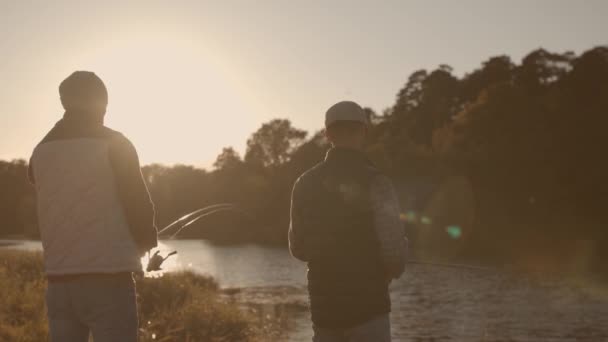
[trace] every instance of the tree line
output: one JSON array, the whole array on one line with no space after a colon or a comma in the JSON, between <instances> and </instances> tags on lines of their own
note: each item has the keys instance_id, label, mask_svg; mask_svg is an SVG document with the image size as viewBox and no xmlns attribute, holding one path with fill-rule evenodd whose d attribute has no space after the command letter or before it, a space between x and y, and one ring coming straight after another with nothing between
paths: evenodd
<instances>
[{"instance_id":1,"label":"tree line","mask_svg":"<svg viewBox=\"0 0 608 342\"><path fill-rule=\"evenodd\" d=\"M445 256L481 256L499 259L505 256L531 255L540 250L597 263L608 248L608 217L604 208L608 200L608 163L606 156L608 139L608 46L599 46L577 55L571 52L555 53L540 49L530 52L518 65L507 56L493 57L482 63L479 68L459 78L447 64L432 70L419 70L412 73L397 94L393 105L380 113L366 107L371 124L366 152L371 160L395 182L403 207L403 219L413 246L421 252ZM191 211L211 204L232 203L240 210L222 211L198 221L180 233L181 237L205 238L221 242L255 242L285 244L288 224L291 186L301 173L323 159L328 146L322 131L310 134L293 126L288 119L276 119L265 123L250 136L243 157L229 146L223 149L210 170L185 165L167 166L156 164L145 166L143 172L157 209L157 221L159 228ZM34 193L26 178L26 162L18 160L0 162L0 234L36 234Z\"/></svg>"}]
</instances>

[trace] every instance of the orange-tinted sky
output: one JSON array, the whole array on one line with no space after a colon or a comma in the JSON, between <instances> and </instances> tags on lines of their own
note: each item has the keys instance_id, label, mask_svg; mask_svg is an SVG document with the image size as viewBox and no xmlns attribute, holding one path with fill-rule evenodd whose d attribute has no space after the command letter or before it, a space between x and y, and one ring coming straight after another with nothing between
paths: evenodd
<instances>
[{"instance_id":1,"label":"orange-tinted sky","mask_svg":"<svg viewBox=\"0 0 608 342\"><path fill-rule=\"evenodd\" d=\"M556 52L571 50L579 53L594 46L608 44L608 2L600 0L570 1L553 0L507 1L168 1L98 1L24 1L0 1L0 128L0 159L27 158L37 142L62 114L57 91L58 83L74 70L95 70L105 81L111 94L106 124L124 132L137 146L143 162L184 163L209 166L223 146L233 146L242 152L247 138L262 122L275 117L287 117L298 127L313 131L321 128L323 111L335 101L352 99L379 111L393 104L395 94L413 70L450 64L459 76L472 70L491 55L508 54L518 63L525 53L541 46Z\"/></svg>"}]
</instances>

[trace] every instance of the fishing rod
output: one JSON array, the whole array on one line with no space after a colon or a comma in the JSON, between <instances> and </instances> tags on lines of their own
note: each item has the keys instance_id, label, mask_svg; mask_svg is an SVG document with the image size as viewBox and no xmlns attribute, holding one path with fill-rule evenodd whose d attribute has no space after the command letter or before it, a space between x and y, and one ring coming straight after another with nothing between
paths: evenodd
<instances>
[{"instance_id":1,"label":"fishing rod","mask_svg":"<svg viewBox=\"0 0 608 342\"><path fill-rule=\"evenodd\" d=\"M159 235L176 225L182 223L192 217L209 210L212 210L218 208L225 208L234 207L234 205L230 203L222 203L220 204L216 204L207 206L193 211L177 219L166 226L159 231L158 232ZM193 222L189 221L188 224ZM180 229L184 227L182 226Z\"/></svg>"},{"instance_id":2,"label":"fishing rod","mask_svg":"<svg viewBox=\"0 0 608 342\"><path fill-rule=\"evenodd\" d=\"M230 210L237 210L232 206L227 206L225 207L221 207L213 210L207 211L202 214L199 215L182 225L170 238L171 239L175 238L183 229L189 226L202 218L206 217L213 214L223 211Z\"/></svg>"},{"instance_id":3,"label":"fishing rod","mask_svg":"<svg viewBox=\"0 0 608 342\"><path fill-rule=\"evenodd\" d=\"M171 228L179 225L179 227L174 234L173 233L168 239L173 239L184 229L204 217L226 210L234 210L240 212L245 215L248 216L246 212L237 209L234 204L228 203L223 203L221 204L216 204L207 206L193 211L177 219L158 231L159 236ZM148 265L146 269L147 272L156 271L160 271L162 263L171 256L177 254L177 251L173 251L163 258L160 254L160 250L157 250L152 257L148 250Z\"/></svg>"}]
</instances>

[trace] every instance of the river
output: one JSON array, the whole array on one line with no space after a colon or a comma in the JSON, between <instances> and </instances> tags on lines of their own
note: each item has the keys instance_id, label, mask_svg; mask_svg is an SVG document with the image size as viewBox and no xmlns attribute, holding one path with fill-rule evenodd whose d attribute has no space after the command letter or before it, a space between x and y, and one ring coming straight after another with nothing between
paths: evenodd
<instances>
[{"instance_id":1,"label":"river","mask_svg":"<svg viewBox=\"0 0 608 342\"><path fill-rule=\"evenodd\" d=\"M393 309L391 319L394 341L544 341L608 341L608 287L591 279L570 276L527 274L495 270L464 269L421 265L408 265L407 271L402 278L390 284ZM160 247L163 254L177 249L178 254L168 259L164 266L165 271L185 269L215 277L223 288L238 289L239 300L254 303L260 307L259 315L290 315L290 327L286 341L311 341L311 327L306 310L305 264L293 259L285 248L251 245L223 246L199 240L171 240L161 242ZM36 250L41 248L38 242L25 242L16 247ZM290 307L299 309L283 310L276 307Z\"/></svg>"}]
</instances>

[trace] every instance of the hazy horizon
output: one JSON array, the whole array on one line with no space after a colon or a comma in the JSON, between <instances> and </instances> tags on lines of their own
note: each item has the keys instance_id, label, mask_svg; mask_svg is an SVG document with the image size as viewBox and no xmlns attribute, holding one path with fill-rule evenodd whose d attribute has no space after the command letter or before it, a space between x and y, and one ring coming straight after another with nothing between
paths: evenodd
<instances>
[{"instance_id":1,"label":"hazy horizon","mask_svg":"<svg viewBox=\"0 0 608 342\"><path fill-rule=\"evenodd\" d=\"M331 2L286 3L275 1L258 4L245 2L206 4L182 1L178 5L152 1L124 4L112 1L90 5L72 1L58 1L52 4L44 2L0 3L0 47L4 54L0 70L4 82L0 89L0 124L7 129L0 138L0 159L28 158L32 148L62 115L57 90L59 82L74 70L92 70L107 83L110 99L106 124L125 133L137 146L143 163L182 163L209 167L223 146L233 146L243 154L246 140L262 123L273 118L289 118L295 126L313 133L322 127L323 111L335 101L352 99L379 112L393 104L395 95L413 71L449 64L458 76L470 72L491 56L506 54L516 62L529 52L540 47L556 52L573 51L578 54L595 46L606 44L608 1L537 1L533 4L523 1L489 4L485 1L441 1Z\"/></svg>"}]
</instances>

